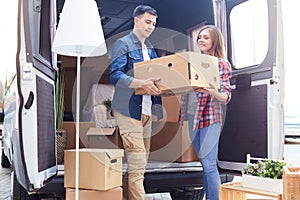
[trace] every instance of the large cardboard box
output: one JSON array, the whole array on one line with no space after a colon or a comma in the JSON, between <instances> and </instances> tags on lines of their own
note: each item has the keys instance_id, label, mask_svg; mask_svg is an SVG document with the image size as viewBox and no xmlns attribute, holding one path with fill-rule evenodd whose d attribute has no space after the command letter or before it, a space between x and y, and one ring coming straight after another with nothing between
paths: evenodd
<instances>
[{"instance_id":1,"label":"large cardboard box","mask_svg":"<svg viewBox=\"0 0 300 200\"><path fill-rule=\"evenodd\" d=\"M81 200L122 200L122 189L121 187L117 187L109 190L104 191L98 190L91 190L79 189L78 194L78 199ZM66 200L75 200L75 194L76 190L71 188L66 188Z\"/></svg>"},{"instance_id":2,"label":"large cardboard box","mask_svg":"<svg viewBox=\"0 0 300 200\"><path fill-rule=\"evenodd\" d=\"M79 188L84 189L106 190L121 186L122 184L122 158L124 155L123 149L79 149L79 171L78 175L79 179ZM76 166L76 149L70 150L65 150L64 177L64 186L70 188L75 188Z\"/></svg>"},{"instance_id":3,"label":"large cardboard box","mask_svg":"<svg viewBox=\"0 0 300 200\"><path fill-rule=\"evenodd\" d=\"M183 127L176 122L166 122L165 124L160 122L153 122L153 132L154 134L151 139L151 143L150 154L149 159L152 160L167 161L188 162L199 161L199 160L195 152L190 140L188 128L188 123L189 122L185 121Z\"/></svg>"},{"instance_id":4,"label":"large cardboard box","mask_svg":"<svg viewBox=\"0 0 300 200\"><path fill-rule=\"evenodd\" d=\"M178 122L179 118L180 110L180 105L181 95L174 95L170 96L163 96L162 99L162 104L164 112L163 114L165 122Z\"/></svg>"},{"instance_id":5,"label":"large cardboard box","mask_svg":"<svg viewBox=\"0 0 300 200\"><path fill-rule=\"evenodd\" d=\"M123 148L123 145L121 137L119 133L119 129L117 128L95 128L91 127L87 132L88 140L88 147L91 148L103 148L112 149L119 148Z\"/></svg>"},{"instance_id":6,"label":"large cardboard box","mask_svg":"<svg viewBox=\"0 0 300 200\"><path fill-rule=\"evenodd\" d=\"M64 121L63 124L62 128L66 130L67 132L67 140L66 149L72 149L76 148L76 122L70 121L71 122ZM86 135L86 134L90 127L96 127L96 123L94 122L79 122L79 126L80 144L80 148L88 147L88 139Z\"/></svg>"},{"instance_id":7,"label":"large cardboard box","mask_svg":"<svg viewBox=\"0 0 300 200\"><path fill-rule=\"evenodd\" d=\"M212 86L218 89L220 88L220 77L218 67L218 58L212 56L206 55L196 52L182 52L171 55L149 60L143 62L139 62L134 64L134 74L135 78L142 79L146 79L152 77L159 77L162 79L157 83L157 87L161 90L166 94L175 94L193 91L198 88L208 88ZM137 94L146 94L142 88L138 88L135 92Z\"/></svg>"}]
</instances>

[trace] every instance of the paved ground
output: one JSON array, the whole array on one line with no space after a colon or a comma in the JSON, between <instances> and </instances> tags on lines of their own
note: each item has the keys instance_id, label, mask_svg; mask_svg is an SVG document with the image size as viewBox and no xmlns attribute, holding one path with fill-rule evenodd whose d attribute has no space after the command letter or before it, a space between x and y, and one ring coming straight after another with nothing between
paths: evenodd
<instances>
[{"instance_id":1,"label":"paved ground","mask_svg":"<svg viewBox=\"0 0 300 200\"><path fill-rule=\"evenodd\" d=\"M10 195L10 169L2 168L0 165L0 200L11 200ZM287 161L292 164L296 166L300 166L300 161L299 157L300 145L285 145L284 150L284 156ZM171 200L170 194L166 193L161 193L159 194L148 194L148 200ZM1 157L1 152L3 151L0 151L0 159ZM51 199L46 199L49 200Z\"/></svg>"},{"instance_id":2,"label":"paved ground","mask_svg":"<svg viewBox=\"0 0 300 200\"><path fill-rule=\"evenodd\" d=\"M12 170L0 167L0 200L10 200L10 171ZM1 157L2 150L0 151L0 155Z\"/></svg>"}]
</instances>

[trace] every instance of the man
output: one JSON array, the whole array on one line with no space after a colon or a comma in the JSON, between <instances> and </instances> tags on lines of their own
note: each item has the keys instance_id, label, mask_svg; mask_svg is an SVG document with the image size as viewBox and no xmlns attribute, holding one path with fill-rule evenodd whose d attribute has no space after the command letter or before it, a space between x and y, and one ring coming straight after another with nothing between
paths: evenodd
<instances>
[{"instance_id":1,"label":"man","mask_svg":"<svg viewBox=\"0 0 300 200\"><path fill-rule=\"evenodd\" d=\"M156 58L157 56L153 48L147 39L155 29L157 14L156 10L146 5L141 5L136 7L133 13L134 25L133 30L127 35L117 40L114 45L112 51L112 61L110 69L110 81L115 87L115 91L112 103L113 113L118 125L124 148L126 153L128 166L124 184L124 198L131 200L145 200L146 196L143 184L144 178L144 174L147 162L150 147L151 127L152 121L151 114L157 115L158 119L162 118L161 99L158 95L162 92L156 87L155 82L159 81L159 77L154 77L146 80L142 80L134 78L133 73L133 65L134 63ZM148 95L135 95L135 88L142 88L146 91Z\"/></svg>"}]
</instances>

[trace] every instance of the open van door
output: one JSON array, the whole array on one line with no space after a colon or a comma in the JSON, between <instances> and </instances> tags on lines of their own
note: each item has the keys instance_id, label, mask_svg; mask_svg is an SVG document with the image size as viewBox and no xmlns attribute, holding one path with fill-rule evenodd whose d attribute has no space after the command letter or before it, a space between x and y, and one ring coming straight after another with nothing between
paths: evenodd
<instances>
[{"instance_id":1,"label":"open van door","mask_svg":"<svg viewBox=\"0 0 300 200\"><path fill-rule=\"evenodd\" d=\"M18 1L18 38L16 61L16 91L13 91L15 99L9 107L7 111L8 117L11 116L11 119L6 119L5 126L10 129L13 150L12 148L13 188L12 187L13 199L21 199L29 193L34 193L44 186L51 178L57 174L56 149L55 120L55 89L54 85L55 79L55 70L52 66L51 39L51 22L55 25L55 16L51 15L53 9L55 5L55 1L23 0Z\"/></svg>"},{"instance_id":2,"label":"open van door","mask_svg":"<svg viewBox=\"0 0 300 200\"><path fill-rule=\"evenodd\" d=\"M281 18L281 7L280 0L231 0L226 2L227 38L228 58L232 64L232 101L227 105L226 112L226 118L220 140L218 160L218 164L221 169L241 171L246 162L246 154L250 154L254 157L281 159L283 158L284 133L283 112L284 74L283 61L283 36Z\"/></svg>"}]
</instances>

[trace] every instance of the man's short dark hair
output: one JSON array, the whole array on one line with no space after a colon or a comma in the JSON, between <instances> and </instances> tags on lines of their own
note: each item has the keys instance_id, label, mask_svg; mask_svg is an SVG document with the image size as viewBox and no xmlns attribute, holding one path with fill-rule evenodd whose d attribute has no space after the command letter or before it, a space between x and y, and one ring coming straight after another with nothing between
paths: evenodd
<instances>
[{"instance_id":1,"label":"man's short dark hair","mask_svg":"<svg viewBox=\"0 0 300 200\"><path fill-rule=\"evenodd\" d=\"M157 17L157 11L153 8L147 5L141 5L137 6L134 10L133 15L133 19L134 17L138 17L144 14L144 13L148 13Z\"/></svg>"}]
</instances>

